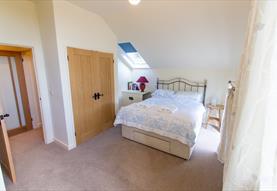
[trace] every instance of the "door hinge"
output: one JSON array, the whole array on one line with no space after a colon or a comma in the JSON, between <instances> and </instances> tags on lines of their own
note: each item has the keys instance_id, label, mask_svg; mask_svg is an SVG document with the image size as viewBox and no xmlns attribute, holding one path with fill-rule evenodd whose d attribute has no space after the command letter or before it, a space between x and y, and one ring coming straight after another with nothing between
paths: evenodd
<instances>
[{"instance_id":1,"label":"door hinge","mask_svg":"<svg viewBox=\"0 0 277 191\"><path fill-rule=\"evenodd\" d=\"M75 138L77 135L75 131L75 133Z\"/></svg>"},{"instance_id":2,"label":"door hinge","mask_svg":"<svg viewBox=\"0 0 277 191\"><path fill-rule=\"evenodd\" d=\"M67 60L69 61L69 56L67 56Z\"/></svg>"},{"instance_id":3,"label":"door hinge","mask_svg":"<svg viewBox=\"0 0 277 191\"><path fill-rule=\"evenodd\" d=\"M22 62L23 64L24 60L22 57Z\"/></svg>"}]
</instances>

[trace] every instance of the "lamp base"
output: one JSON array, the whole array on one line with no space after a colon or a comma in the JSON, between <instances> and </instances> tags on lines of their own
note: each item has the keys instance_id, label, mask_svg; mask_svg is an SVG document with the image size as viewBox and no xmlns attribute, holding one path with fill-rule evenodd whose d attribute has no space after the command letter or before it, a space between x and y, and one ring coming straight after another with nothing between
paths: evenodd
<instances>
[{"instance_id":1,"label":"lamp base","mask_svg":"<svg viewBox=\"0 0 277 191\"><path fill-rule=\"evenodd\" d=\"M141 92L144 92L145 88L145 83L140 83L140 88Z\"/></svg>"}]
</instances>

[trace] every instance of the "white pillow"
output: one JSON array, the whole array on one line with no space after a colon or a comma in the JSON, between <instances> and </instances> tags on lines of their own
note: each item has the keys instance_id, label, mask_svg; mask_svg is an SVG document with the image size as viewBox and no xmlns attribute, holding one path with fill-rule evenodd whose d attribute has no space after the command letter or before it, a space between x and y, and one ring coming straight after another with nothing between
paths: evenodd
<instances>
[{"instance_id":1,"label":"white pillow","mask_svg":"<svg viewBox=\"0 0 277 191\"><path fill-rule=\"evenodd\" d=\"M201 102L203 101L203 97L202 93L190 91L179 91L175 93L174 97L178 99L189 99L194 101Z\"/></svg>"},{"instance_id":2,"label":"white pillow","mask_svg":"<svg viewBox=\"0 0 277 191\"><path fill-rule=\"evenodd\" d=\"M172 98L175 93L174 91L170 90L159 89L157 90L156 91L152 93L152 97L161 97L168 98Z\"/></svg>"}]
</instances>

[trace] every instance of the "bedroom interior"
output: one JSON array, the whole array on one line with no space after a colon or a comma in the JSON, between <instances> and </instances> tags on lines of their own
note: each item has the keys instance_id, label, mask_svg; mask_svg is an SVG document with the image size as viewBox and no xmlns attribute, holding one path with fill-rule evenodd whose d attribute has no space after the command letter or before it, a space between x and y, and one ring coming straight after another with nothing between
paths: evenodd
<instances>
[{"instance_id":1,"label":"bedroom interior","mask_svg":"<svg viewBox=\"0 0 277 191\"><path fill-rule=\"evenodd\" d=\"M1 30L0 34L1 78L5 84L0 87L0 190L181 190L277 190L277 184L277 145L274 118L277 112L276 62L277 56L277 5L276 1L266 0L154 1L138 0L102 1L72 0L2 0L0 4L0 16ZM22 129L11 132L10 128L11 124Z\"/></svg>"}]
</instances>

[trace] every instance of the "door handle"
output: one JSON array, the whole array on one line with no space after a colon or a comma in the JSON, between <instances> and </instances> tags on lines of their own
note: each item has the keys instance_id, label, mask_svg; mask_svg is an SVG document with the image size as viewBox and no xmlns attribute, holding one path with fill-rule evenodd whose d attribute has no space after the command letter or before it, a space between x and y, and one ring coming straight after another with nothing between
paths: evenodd
<instances>
[{"instance_id":1,"label":"door handle","mask_svg":"<svg viewBox=\"0 0 277 191\"><path fill-rule=\"evenodd\" d=\"M94 99L95 100L101 99L99 98L105 95L102 93L101 95L98 91L97 93L93 93L95 94L92 96Z\"/></svg>"},{"instance_id":2,"label":"door handle","mask_svg":"<svg viewBox=\"0 0 277 191\"><path fill-rule=\"evenodd\" d=\"M4 120L3 119L10 116L9 114L3 114L5 115L0 115L0 120Z\"/></svg>"},{"instance_id":3,"label":"door handle","mask_svg":"<svg viewBox=\"0 0 277 191\"><path fill-rule=\"evenodd\" d=\"M94 99L95 100L99 99L99 97L97 93L93 93L95 94L92 96Z\"/></svg>"}]
</instances>

